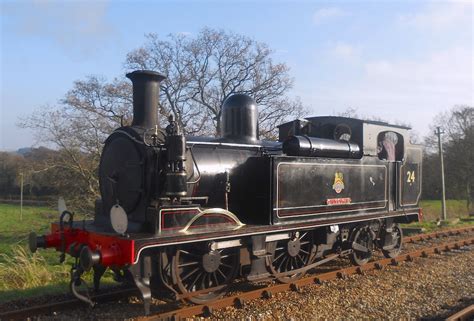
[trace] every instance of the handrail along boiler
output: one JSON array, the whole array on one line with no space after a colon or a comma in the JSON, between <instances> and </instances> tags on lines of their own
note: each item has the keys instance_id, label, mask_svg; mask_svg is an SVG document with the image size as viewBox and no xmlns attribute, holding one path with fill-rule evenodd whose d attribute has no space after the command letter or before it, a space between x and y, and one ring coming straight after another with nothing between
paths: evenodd
<instances>
[{"instance_id":1,"label":"handrail along boiler","mask_svg":"<svg viewBox=\"0 0 474 321\"><path fill-rule=\"evenodd\" d=\"M148 313L152 294L159 289L166 289L175 298L186 298L196 303L203 303L221 296L239 274L251 281L274 278L281 282L290 282L300 277L309 269L340 256L348 256L354 264L363 264L370 260L373 250L380 249L387 258L397 256L402 246L402 231L398 223L416 221L421 213L418 204L421 191L421 147L409 143L409 128L380 122L340 117L314 117L296 120L279 125L279 141L260 140L258 133L258 112L256 102L248 95L234 94L226 99L222 107L222 129L220 137L186 137L172 116L164 131L159 125L157 109L160 83L165 77L154 71L135 71L126 75L133 83L133 121L131 125L118 128L105 141L99 169L101 199L96 202L95 217L89 221L73 222L72 215L66 210L59 223L53 223L49 234L41 236L30 234L30 248L55 248L76 258L71 283L74 293L85 302L89 300L77 290L83 272L93 269L96 290L105 269L114 270L117 280L130 280L140 289Z\"/></svg>"}]
</instances>

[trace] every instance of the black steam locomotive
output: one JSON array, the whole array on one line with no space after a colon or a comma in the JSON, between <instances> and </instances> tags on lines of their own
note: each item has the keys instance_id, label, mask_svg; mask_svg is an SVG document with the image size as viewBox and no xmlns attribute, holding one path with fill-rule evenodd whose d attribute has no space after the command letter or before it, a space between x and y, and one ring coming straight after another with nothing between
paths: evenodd
<instances>
[{"instance_id":1,"label":"black steam locomotive","mask_svg":"<svg viewBox=\"0 0 474 321\"><path fill-rule=\"evenodd\" d=\"M238 274L250 281L273 278L281 282L290 282L302 276L309 269L340 256L348 256L354 264L365 264L371 257L372 251L379 248L387 258L396 256L402 248L402 231L398 223L418 220L421 213L418 204L421 191L421 149L409 143L408 128L380 122L338 117L315 117L297 120L279 125L279 141L259 141L256 102L242 93L228 97L222 107L222 132L220 137L185 137L175 120L170 116L168 125L163 131L158 124L157 113L160 82L166 77L153 71L135 71L126 75L133 83L133 124L116 129L105 142L99 169L101 198L97 201L94 220L74 222L71 213L64 211L58 223L53 223L51 233L43 236L30 235L30 249L53 247L78 259L73 268L71 284L74 293L83 300L89 300L75 290L84 271L94 269L94 285L98 289L100 279L107 268L113 269L118 279L132 279L141 292L148 312L151 293L157 289L167 289L176 299L185 298L197 303L206 302L222 295Z\"/></svg>"}]
</instances>

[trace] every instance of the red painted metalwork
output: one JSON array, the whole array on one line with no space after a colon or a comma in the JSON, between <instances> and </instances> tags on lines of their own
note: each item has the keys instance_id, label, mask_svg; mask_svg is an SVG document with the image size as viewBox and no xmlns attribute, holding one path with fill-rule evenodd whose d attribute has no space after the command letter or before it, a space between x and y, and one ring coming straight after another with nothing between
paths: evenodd
<instances>
[{"instance_id":1,"label":"red painted metalwork","mask_svg":"<svg viewBox=\"0 0 474 321\"><path fill-rule=\"evenodd\" d=\"M351 202L351 198L333 198L331 199L327 199L327 205L339 205L350 204Z\"/></svg>"},{"instance_id":2,"label":"red painted metalwork","mask_svg":"<svg viewBox=\"0 0 474 321\"><path fill-rule=\"evenodd\" d=\"M64 247L67 253L71 254L71 245L76 251L82 246L88 246L92 251L96 251L101 255L100 264L106 267L115 266L122 266L134 263L135 257L135 244L134 240L123 239L115 236L100 234L76 228L64 227L63 233L60 229L58 222L51 225L51 234L45 235L46 245L47 248L54 248L59 251L60 251L63 245L62 242L62 234L64 235Z\"/></svg>"}]
</instances>

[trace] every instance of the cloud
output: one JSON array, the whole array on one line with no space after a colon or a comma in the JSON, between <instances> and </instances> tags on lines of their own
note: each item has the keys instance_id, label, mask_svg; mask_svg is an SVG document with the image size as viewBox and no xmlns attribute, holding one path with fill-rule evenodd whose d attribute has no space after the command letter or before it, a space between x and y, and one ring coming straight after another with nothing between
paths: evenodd
<instances>
[{"instance_id":1,"label":"cloud","mask_svg":"<svg viewBox=\"0 0 474 321\"><path fill-rule=\"evenodd\" d=\"M399 121L412 124L414 128L423 134L428 132L429 125L436 114L462 104L474 106L474 76L473 30L474 2L446 1L444 2L429 2L416 7L412 12L403 16L394 16L394 20L387 22L387 28L394 27L386 36L383 50L379 50L381 43L374 44L370 37L359 39L360 46L341 42L333 44L328 51L333 59L328 65L334 64L335 75L321 82L321 87L313 89L304 99L313 103L316 107L315 111L321 113L329 107L334 111L347 109L347 107L356 107L361 115L379 117L392 122ZM351 64L340 67L340 59L350 60ZM337 74L342 68L346 68L342 78Z\"/></svg>"},{"instance_id":2,"label":"cloud","mask_svg":"<svg viewBox=\"0 0 474 321\"><path fill-rule=\"evenodd\" d=\"M403 59L388 57L364 61L360 59L360 72L355 76L348 76L344 82L341 78L334 83L326 83L318 88L314 88L308 96L303 98L315 105L315 113L324 114L330 108L334 110L346 110L348 106L357 108L358 114L369 117L375 116L393 122L397 121L411 124L417 131L423 134L428 132L429 125L437 113L445 111L459 104L474 105L474 80L472 76L474 71L474 59L471 49L459 46L429 53L416 58Z\"/></svg>"},{"instance_id":3,"label":"cloud","mask_svg":"<svg viewBox=\"0 0 474 321\"><path fill-rule=\"evenodd\" d=\"M436 2L429 4L426 9L416 13L408 14L399 16L399 24L415 27L421 29L444 30L458 27L466 23L470 24L472 29L474 4L469 1L458 1L450 0L452 1Z\"/></svg>"},{"instance_id":4,"label":"cloud","mask_svg":"<svg viewBox=\"0 0 474 321\"><path fill-rule=\"evenodd\" d=\"M316 24L320 24L325 22L331 19L336 18L344 17L350 15L345 11L337 7L327 7L325 8L321 8L315 11L313 15L313 22Z\"/></svg>"},{"instance_id":5,"label":"cloud","mask_svg":"<svg viewBox=\"0 0 474 321\"><path fill-rule=\"evenodd\" d=\"M346 61L350 61L354 60L360 56L361 52L362 51L360 46L353 45L346 43L340 42L335 43L330 50L330 54L339 58Z\"/></svg>"},{"instance_id":6,"label":"cloud","mask_svg":"<svg viewBox=\"0 0 474 321\"><path fill-rule=\"evenodd\" d=\"M393 68L392 63L382 60L378 60L380 61L374 61L366 63L365 66L366 73L371 76L377 76L390 74L393 70Z\"/></svg>"},{"instance_id":7,"label":"cloud","mask_svg":"<svg viewBox=\"0 0 474 321\"><path fill-rule=\"evenodd\" d=\"M391 60L387 59L383 60L370 61L365 64L365 72L367 81L375 85L382 86L390 91L396 91L421 95L443 99L447 98L446 95L459 98L467 103L473 103L473 94L472 90L474 83L474 79L472 78L474 61L473 60L472 51L463 47L455 47L433 53L419 60Z\"/></svg>"},{"instance_id":8,"label":"cloud","mask_svg":"<svg viewBox=\"0 0 474 321\"><path fill-rule=\"evenodd\" d=\"M15 33L21 36L32 37L38 38L42 40L49 40L59 46L69 54L78 55L88 55L95 52L115 35L116 31L112 25L107 19L109 4L107 1L75 1L29 0L31 1L11 2L4 4L3 11L4 18L9 20L8 27Z\"/></svg>"}]
</instances>

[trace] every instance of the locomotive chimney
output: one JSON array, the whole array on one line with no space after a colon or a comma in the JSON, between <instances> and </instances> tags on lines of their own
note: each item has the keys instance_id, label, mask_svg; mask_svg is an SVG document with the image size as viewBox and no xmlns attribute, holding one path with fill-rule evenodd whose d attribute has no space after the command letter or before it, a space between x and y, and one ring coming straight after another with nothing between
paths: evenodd
<instances>
[{"instance_id":1,"label":"locomotive chimney","mask_svg":"<svg viewBox=\"0 0 474 321\"><path fill-rule=\"evenodd\" d=\"M133 117L132 126L139 126L147 129L155 127L158 123L158 110L160 86L160 82L166 78L165 76L157 72L146 70L137 70L125 75L133 82Z\"/></svg>"}]
</instances>

